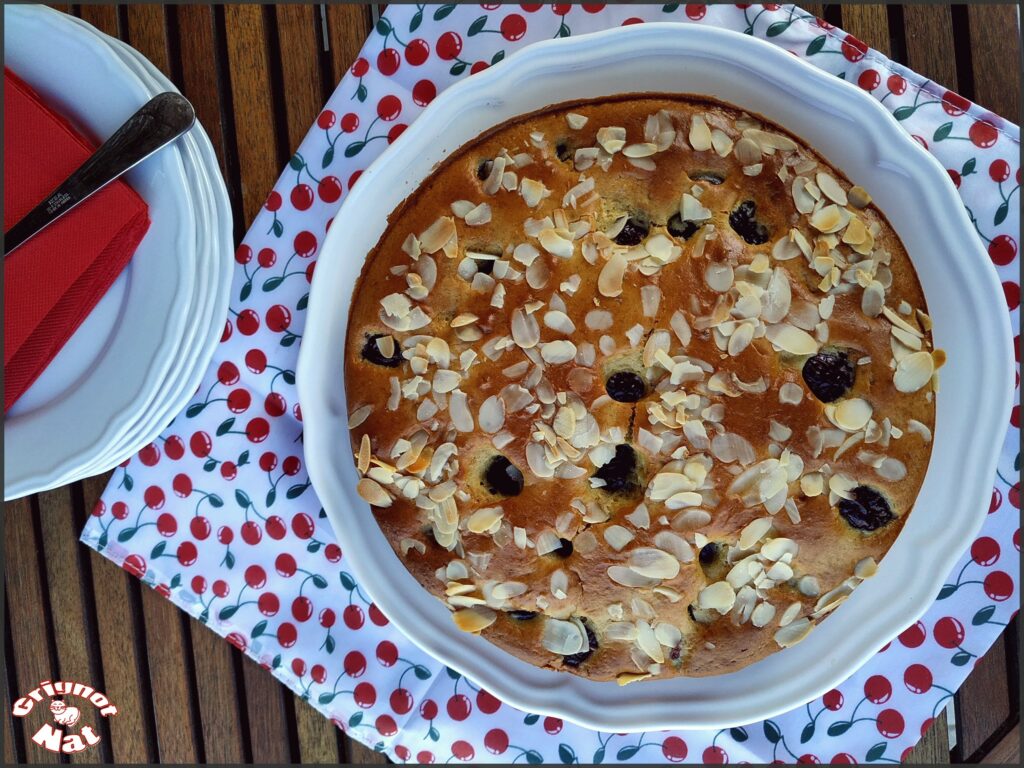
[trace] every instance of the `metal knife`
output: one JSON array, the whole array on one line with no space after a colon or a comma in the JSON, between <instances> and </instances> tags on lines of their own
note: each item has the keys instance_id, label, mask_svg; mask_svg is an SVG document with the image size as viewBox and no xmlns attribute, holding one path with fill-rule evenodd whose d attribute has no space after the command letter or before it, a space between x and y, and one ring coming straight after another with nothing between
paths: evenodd
<instances>
[{"instance_id":1,"label":"metal knife","mask_svg":"<svg viewBox=\"0 0 1024 768\"><path fill-rule=\"evenodd\" d=\"M191 104L179 93L165 92L154 97L133 115L77 169L38 205L7 231L4 236L4 258L27 240L92 195L155 152L170 143L189 130L195 122L195 113Z\"/></svg>"}]
</instances>

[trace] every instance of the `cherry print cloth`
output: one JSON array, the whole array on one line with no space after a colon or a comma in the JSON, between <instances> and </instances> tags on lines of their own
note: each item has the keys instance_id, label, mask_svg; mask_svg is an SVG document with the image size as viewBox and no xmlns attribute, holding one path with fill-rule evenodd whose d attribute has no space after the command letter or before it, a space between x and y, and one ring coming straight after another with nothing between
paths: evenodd
<instances>
[{"instance_id":1,"label":"cherry print cloth","mask_svg":"<svg viewBox=\"0 0 1024 768\"><path fill-rule=\"evenodd\" d=\"M149 227L148 209L144 201L121 179L111 184L27 242L4 260L4 409L5 413L36 379L80 325L127 264ZM8 230L53 191L71 173L92 154L96 147L79 134L65 119L50 108L16 74L4 68L4 231Z\"/></svg>"},{"instance_id":2,"label":"cherry print cloth","mask_svg":"<svg viewBox=\"0 0 1024 768\"><path fill-rule=\"evenodd\" d=\"M391 5L279 180L238 251L231 310L215 360L194 400L159 439L118 469L81 538L240 648L355 738L399 761L438 762L461 760L538 763L787 761L896 762L914 745L1018 608L1018 408L1013 411L985 525L944 586L932 608L842 685L806 706L743 728L625 735L598 732L512 708L427 656L394 629L354 580L303 469L301 410L295 401L294 370L315 258L331 219L361 172L442 89L533 41L655 19L720 26L761 37L872 93L948 170L1001 277L1014 326L1018 325L1019 129L885 58L860 41L790 5L671 6Z\"/></svg>"}]
</instances>

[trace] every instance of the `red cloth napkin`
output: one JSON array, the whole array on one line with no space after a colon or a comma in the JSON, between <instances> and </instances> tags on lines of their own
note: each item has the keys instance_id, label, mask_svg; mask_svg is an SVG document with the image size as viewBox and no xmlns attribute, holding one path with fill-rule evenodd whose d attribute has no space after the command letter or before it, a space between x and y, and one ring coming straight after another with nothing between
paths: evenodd
<instances>
[{"instance_id":1,"label":"red cloth napkin","mask_svg":"<svg viewBox=\"0 0 1024 768\"><path fill-rule=\"evenodd\" d=\"M48 365L125 267L149 227L148 206L123 180L111 184L29 240L4 260L4 409L5 413ZM5 67L4 82L4 231L8 230L93 153L95 146L73 129L67 121L47 107L32 89Z\"/></svg>"}]
</instances>

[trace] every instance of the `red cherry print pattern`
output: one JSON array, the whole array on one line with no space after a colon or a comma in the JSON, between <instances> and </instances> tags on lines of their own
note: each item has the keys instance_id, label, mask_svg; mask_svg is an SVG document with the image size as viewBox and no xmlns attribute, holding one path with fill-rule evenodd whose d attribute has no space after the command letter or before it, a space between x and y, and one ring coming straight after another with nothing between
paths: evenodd
<instances>
[{"instance_id":1,"label":"red cherry print pattern","mask_svg":"<svg viewBox=\"0 0 1024 768\"><path fill-rule=\"evenodd\" d=\"M358 651L350 651L345 657L343 664L344 671L349 677L357 678L363 675L366 670L366 661L364 655Z\"/></svg>"},{"instance_id":2,"label":"red cherry print pattern","mask_svg":"<svg viewBox=\"0 0 1024 768\"><path fill-rule=\"evenodd\" d=\"M397 757L404 762L408 761L411 755L411 753L409 749L403 745L397 745L394 749Z\"/></svg>"},{"instance_id":3,"label":"red cherry print pattern","mask_svg":"<svg viewBox=\"0 0 1024 768\"><path fill-rule=\"evenodd\" d=\"M422 39L413 39L407 45L405 49L405 57L407 62L413 66L420 66L429 59L430 49L429 43Z\"/></svg>"},{"instance_id":4,"label":"red cherry print pattern","mask_svg":"<svg viewBox=\"0 0 1024 768\"><path fill-rule=\"evenodd\" d=\"M868 50L868 46L863 42L851 35L847 35L844 39L841 46L842 52L845 58L851 62L857 62L864 58Z\"/></svg>"},{"instance_id":5,"label":"red cherry print pattern","mask_svg":"<svg viewBox=\"0 0 1024 768\"><path fill-rule=\"evenodd\" d=\"M881 77L877 71L873 69L868 69L863 71L858 78L858 84L862 89L870 92L878 88L881 83Z\"/></svg>"},{"instance_id":6,"label":"red cherry print pattern","mask_svg":"<svg viewBox=\"0 0 1024 768\"><path fill-rule=\"evenodd\" d=\"M340 547L336 544L332 543L325 546L325 556L328 561L334 563L341 561L342 553Z\"/></svg>"},{"instance_id":7,"label":"red cherry print pattern","mask_svg":"<svg viewBox=\"0 0 1024 768\"><path fill-rule=\"evenodd\" d=\"M227 461L220 465L220 472L223 478L230 481L236 477L237 471L236 473L237 467L233 462Z\"/></svg>"},{"instance_id":8,"label":"red cherry print pattern","mask_svg":"<svg viewBox=\"0 0 1024 768\"><path fill-rule=\"evenodd\" d=\"M342 192L342 185L340 180L334 176L325 176L318 184L317 193L320 199L326 203L333 203L340 199Z\"/></svg>"},{"instance_id":9,"label":"red cherry print pattern","mask_svg":"<svg viewBox=\"0 0 1024 768\"><path fill-rule=\"evenodd\" d=\"M558 16L564 16L568 14L571 10L572 6L569 4L554 4L550 7L553 13Z\"/></svg>"},{"instance_id":10,"label":"red cherry print pattern","mask_svg":"<svg viewBox=\"0 0 1024 768\"><path fill-rule=\"evenodd\" d=\"M515 41L519 40L525 35L527 28L527 23L524 17L518 14L508 14L501 22L500 27L501 34L507 41Z\"/></svg>"},{"instance_id":11,"label":"red cherry print pattern","mask_svg":"<svg viewBox=\"0 0 1024 768\"><path fill-rule=\"evenodd\" d=\"M470 70L470 74L475 74L488 68L488 63L483 61L477 61L471 66Z\"/></svg>"},{"instance_id":12,"label":"red cherry print pattern","mask_svg":"<svg viewBox=\"0 0 1024 768\"><path fill-rule=\"evenodd\" d=\"M403 715L411 711L413 704L413 698L410 692L403 688L397 688L391 694L389 698L389 702L392 709L396 714Z\"/></svg>"},{"instance_id":13,"label":"red cherry print pattern","mask_svg":"<svg viewBox=\"0 0 1024 768\"><path fill-rule=\"evenodd\" d=\"M269 434L270 429L267 421L260 416L249 421L246 427L245 433L250 442L257 443L263 442Z\"/></svg>"},{"instance_id":14,"label":"red cherry print pattern","mask_svg":"<svg viewBox=\"0 0 1024 768\"><path fill-rule=\"evenodd\" d=\"M187 474L179 473L172 479L172 489L175 494L182 498L186 498L191 495L193 489L192 480Z\"/></svg>"},{"instance_id":15,"label":"red cherry print pattern","mask_svg":"<svg viewBox=\"0 0 1024 768\"><path fill-rule=\"evenodd\" d=\"M219 598L223 598L227 597L230 591L230 588L227 582L223 580L215 580L212 586L212 590L215 596Z\"/></svg>"},{"instance_id":16,"label":"red cherry print pattern","mask_svg":"<svg viewBox=\"0 0 1024 768\"><path fill-rule=\"evenodd\" d=\"M130 511L126 503L119 500L112 505L111 512L113 517L118 520L123 520L127 518Z\"/></svg>"},{"instance_id":17,"label":"red cherry print pattern","mask_svg":"<svg viewBox=\"0 0 1024 768\"><path fill-rule=\"evenodd\" d=\"M489 730L485 735L484 740L484 747L491 753L497 755L503 754L508 748L509 744L509 738L507 734L503 729L497 728Z\"/></svg>"},{"instance_id":18,"label":"red cherry print pattern","mask_svg":"<svg viewBox=\"0 0 1024 768\"><path fill-rule=\"evenodd\" d=\"M293 577L297 570L297 564L294 557L289 553L280 553L275 560L275 569L277 573L286 578Z\"/></svg>"},{"instance_id":19,"label":"red cherry print pattern","mask_svg":"<svg viewBox=\"0 0 1024 768\"><path fill-rule=\"evenodd\" d=\"M398 661L398 651L396 646L390 641L384 640L379 643L376 650L376 656L380 664L385 667L391 667Z\"/></svg>"},{"instance_id":20,"label":"red cherry print pattern","mask_svg":"<svg viewBox=\"0 0 1024 768\"><path fill-rule=\"evenodd\" d=\"M378 717L375 722L375 726L380 734L383 736L392 736L397 733L397 725L394 719L390 716L385 714Z\"/></svg>"},{"instance_id":21,"label":"red cherry print pattern","mask_svg":"<svg viewBox=\"0 0 1024 768\"><path fill-rule=\"evenodd\" d=\"M874 675L867 679L864 686L864 694L867 699L875 704L882 704L886 702L891 698L892 692L892 687L889 681L886 677L879 675Z\"/></svg>"},{"instance_id":22,"label":"red cherry print pattern","mask_svg":"<svg viewBox=\"0 0 1024 768\"><path fill-rule=\"evenodd\" d=\"M1020 287L1016 282L1006 281L1002 284L1008 308L1012 311L1016 309L1020 304ZM1011 416L1011 423L1016 427L1020 426L1017 420L1017 412L1015 409Z\"/></svg>"},{"instance_id":23,"label":"red cherry print pattern","mask_svg":"<svg viewBox=\"0 0 1024 768\"><path fill-rule=\"evenodd\" d=\"M966 99L953 91L946 91L941 99L943 108L947 114L955 117L964 114L970 106L970 102Z\"/></svg>"},{"instance_id":24,"label":"red cherry print pattern","mask_svg":"<svg viewBox=\"0 0 1024 768\"><path fill-rule=\"evenodd\" d=\"M797 760L797 764L818 764L822 761L816 756L808 753L800 756Z\"/></svg>"},{"instance_id":25,"label":"red cherry print pattern","mask_svg":"<svg viewBox=\"0 0 1024 768\"><path fill-rule=\"evenodd\" d=\"M279 540L283 539L287 532L285 524L282 518L276 515L274 515L267 518L265 522L268 536L275 540Z\"/></svg>"},{"instance_id":26,"label":"red cherry print pattern","mask_svg":"<svg viewBox=\"0 0 1024 768\"><path fill-rule=\"evenodd\" d=\"M237 366L233 363L229 361L224 361L218 368L218 372L217 376L220 383L226 386L232 386L239 381L239 372Z\"/></svg>"},{"instance_id":27,"label":"red cherry print pattern","mask_svg":"<svg viewBox=\"0 0 1024 768\"><path fill-rule=\"evenodd\" d=\"M163 491L160 487L154 485L147 488L144 494L144 500L147 506L155 510L161 509L165 502L165 495Z\"/></svg>"},{"instance_id":28,"label":"red cherry print pattern","mask_svg":"<svg viewBox=\"0 0 1024 768\"><path fill-rule=\"evenodd\" d=\"M243 652L247 649L247 643L245 637L236 632L232 632L226 638L228 642Z\"/></svg>"},{"instance_id":29,"label":"red cherry print pattern","mask_svg":"<svg viewBox=\"0 0 1024 768\"><path fill-rule=\"evenodd\" d=\"M501 706L501 701L488 692L481 689L477 694L476 701L478 709L485 714L492 714L498 711Z\"/></svg>"},{"instance_id":30,"label":"red cherry print pattern","mask_svg":"<svg viewBox=\"0 0 1024 768\"><path fill-rule=\"evenodd\" d=\"M366 59L359 57L353 64L351 68L352 74L359 78L363 77L369 71L369 65Z\"/></svg>"},{"instance_id":31,"label":"red cherry print pattern","mask_svg":"<svg viewBox=\"0 0 1024 768\"><path fill-rule=\"evenodd\" d=\"M905 726L904 718L896 709L886 709L879 713L876 722L876 726L879 733L886 738L896 738L903 734Z\"/></svg>"},{"instance_id":32,"label":"red cherry print pattern","mask_svg":"<svg viewBox=\"0 0 1024 768\"><path fill-rule=\"evenodd\" d=\"M266 268L271 268L276 264L277 258L276 252L270 248L262 248L257 255L257 260L261 267Z\"/></svg>"},{"instance_id":33,"label":"red cherry print pattern","mask_svg":"<svg viewBox=\"0 0 1024 768\"><path fill-rule=\"evenodd\" d=\"M836 711L842 708L844 702L844 698L842 692L836 689L832 689L824 694L822 698L823 704L826 708L832 711Z\"/></svg>"},{"instance_id":34,"label":"red cherry print pattern","mask_svg":"<svg viewBox=\"0 0 1024 768\"><path fill-rule=\"evenodd\" d=\"M848 753L837 753L830 761L831 764L854 764L857 762L856 758Z\"/></svg>"},{"instance_id":35,"label":"red cherry print pattern","mask_svg":"<svg viewBox=\"0 0 1024 768\"><path fill-rule=\"evenodd\" d=\"M280 599L273 593L268 592L261 594L257 601L258 607L261 613L266 616L271 617L276 615L280 608Z\"/></svg>"},{"instance_id":36,"label":"red cherry print pattern","mask_svg":"<svg viewBox=\"0 0 1024 768\"><path fill-rule=\"evenodd\" d=\"M298 638L298 633L296 627L292 624L288 622L284 622L278 627L277 634L277 638L280 645L286 648L294 646Z\"/></svg>"},{"instance_id":37,"label":"red cherry print pattern","mask_svg":"<svg viewBox=\"0 0 1024 768\"><path fill-rule=\"evenodd\" d=\"M195 516L190 522L190 532L192 537L200 541L206 540L212 531L212 527L210 521L206 517L200 516Z\"/></svg>"},{"instance_id":38,"label":"red cherry print pattern","mask_svg":"<svg viewBox=\"0 0 1024 768\"><path fill-rule=\"evenodd\" d=\"M416 759L418 763L423 764L433 764L435 760L433 753L429 751L424 750L417 753Z\"/></svg>"},{"instance_id":39,"label":"red cherry print pattern","mask_svg":"<svg viewBox=\"0 0 1024 768\"><path fill-rule=\"evenodd\" d=\"M294 240L293 245L296 254L301 257L307 258L313 255L318 247L318 243L316 237L310 232L304 231L297 234Z\"/></svg>"},{"instance_id":40,"label":"red cherry print pattern","mask_svg":"<svg viewBox=\"0 0 1024 768\"><path fill-rule=\"evenodd\" d=\"M475 756L475 751L471 744L463 740L454 741L451 748L453 757L459 760L464 761L472 760Z\"/></svg>"},{"instance_id":41,"label":"red cherry print pattern","mask_svg":"<svg viewBox=\"0 0 1024 768\"><path fill-rule=\"evenodd\" d=\"M724 764L728 762L728 756L724 749L718 746L710 746L703 751L702 758L703 762L707 764Z\"/></svg>"},{"instance_id":42,"label":"red cherry print pattern","mask_svg":"<svg viewBox=\"0 0 1024 768\"><path fill-rule=\"evenodd\" d=\"M232 529L226 526L220 526L218 529L217 536L219 543L226 545L230 545L233 540L234 536Z\"/></svg>"},{"instance_id":43,"label":"red cherry print pattern","mask_svg":"<svg viewBox=\"0 0 1024 768\"><path fill-rule=\"evenodd\" d=\"M665 758L672 762L680 762L686 758L688 751L685 741L677 736L670 736L663 741L662 746L662 752Z\"/></svg>"},{"instance_id":44,"label":"red cherry print pattern","mask_svg":"<svg viewBox=\"0 0 1024 768\"><path fill-rule=\"evenodd\" d=\"M983 583L984 590L987 596L995 601L1000 602L1007 600L1013 594L1014 588L1014 584L1012 578L1006 573L1002 571L993 571L986 576Z\"/></svg>"},{"instance_id":45,"label":"red cherry print pattern","mask_svg":"<svg viewBox=\"0 0 1024 768\"><path fill-rule=\"evenodd\" d=\"M160 534L166 537L172 537L177 531L178 526L176 518L172 514L164 513L157 518L157 529Z\"/></svg>"},{"instance_id":46,"label":"red cherry print pattern","mask_svg":"<svg viewBox=\"0 0 1024 768\"><path fill-rule=\"evenodd\" d=\"M644 20L637 17L630 17L623 21L621 26L627 26L637 24L642 24Z\"/></svg>"},{"instance_id":47,"label":"red cherry print pattern","mask_svg":"<svg viewBox=\"0 0 1024 768\"><path fill-rule=\"evenodd\" d=\"M957 649L964 640L965 632L963 624L955 618L951 617L943 617L936 622L933 628L933 634L936 642L941 646L948 649Z\"/></svg>"},{"instance_id":48,"label":"red cherry print pattern","mask_svg":"<svg viewBox=\"0 0 1024 768\"><path fill-rule=\"evenodd\" d=\"M365 620L362 609L356 605L348 605L343 611L342 615L344 623L349 629L356 630L360 629L363 625Z\"/></svg>"},{"instance_id":49,"label":"red cherry print pattern","mask_svg":"<svg viewBox=\"0 0 1024 768\"><path fill-rule=\"evenodd\" d=\"M385 48L378 56L376 62L378 71L383 75L389 77L397 72L401 64L401 58L398 51L393 48Z\"/></svg>"},{"instance_id":50,"label":"red cherry print pattern","mask_svg":"<svg viewBox=\"0 0 1024 768\"><path fill-rule=\"evenodd\" d=\"M285 475L290 476L294 476L301 470L301 463L297 456L287 456L282 463L282 470Z\"/></svg>"},{"instance_id":51,"label":"red cherry print pattern","mask_svg":"<svg viewBox=\"0 0 1024 768\"><path fill-rule=\"evenodd\" d=\"M462 39L456 32L449 31L442 34L438 39L435 45L435 50L440 58L444 60L452 60L457 58L462 49Z\"/></svg>"},{"instance_id":52,"label":"red cherry print pattern","mask_svg":"<svg viewBox=\"0 0 1024 768\"><path fill-rule=\"evenodd\" d=\"M895 95L901 95L905 92L907 84L906 80L901 75L893 74L887 78L887 88Z\"/></svg>"},{"instance_id":53,"label":"red cherry print pattern","mask_svg":"<svg viewBox=\"0 0 1024 768\"><path fill-rule=\"evenodd\" d=\"M247 544L254 546L261 541L263 533L262 529L259 524L254 521L247 521L241 526L240 533L242 540Z\"/></svg>"},{"instance_id":54,"label":"red cherry print pattern","mask_svg":"<svg viewBox=\"0 0 1024 768\"><path fill-rule=\"evenodd\" d=\"M544 720L543 725L545 732L551 735L555 735L561 732L563 726L563 722L561 719L553 717L546 717Z\"/></svg>"},{"instance_id":55,"label":"red cherry print pattern","mask_svg":"<svg viewBox=\"0 0 1024 768\"><path fill-rule=\"evenodd\" d=\"M253 335L259 328L259 317L253 309L245 309L236 317L236 322L239 332L247 336Z\"/></svg>"},{"instance_id":56,"label":"red cherry print pattern","mask_svg":"<svg viewBox=\"0 0 1024 768\"><path fill-rule=\"evenodd\" d=\"M468 718L472 710L472 705L468 697L462 694L456 694L449 698L446 707L447 712L450 718L457 721L462 721Z\"/></svg>"},{"instance_id":57,"label":"red cherry print pattern","mask_svg":"<svg viewBox=\"0 0 1024 768\"><path fill-rule=\"evenodd\" d=\"M153 443L151 443L139 451L139 460L146 466L154 466L160 461L160 451L157 445Z\"/></svg>"},{"instance_id":58,"label":"red cherry print pattern","mask_svg":"<svg viewBox=\"0 0 1024 768\"><path fill-rule=\"evenodd\" d=\"M704 18L707 10L707 6L703 4L687 4L685 7L686 16L690 19L696 21Z\"/></svg>"},{"instance_id":59,"label":"red cherry print pattern","mask_svg":"<svg viewBox=\"0 0 1024 768\"><path fill-rule=\"evenodd\" d=\"M436 87L433 82L427 79L424 79L417 82L414 86L412 92L413 102L417 105L423 107L427 106L436 97L437 93Z\"/></svg>"},{"instance_id":60,"label":"red cherry print pattern","mask_svg":"<svg viewBox=\"0 0 1024 768\"><path fill-rule=\"evenodd\" d=\"M292 518L292 531L297 537L303 540L311 538L314 532L315 526L311 517L305 513L299 513Z\"/></svg>"},{"instance_id":61,"label":"red cherry print pattern","mask_svg":"<svg viewBox=\"0 0 1024 768\"><path fill-rule=\"evenodd\" d=\"M581 4L584 11L591 14L595 14L601 12L606 6L606 4Z\"/></svg>"},{"instance_id":62,"label":"red cherry print pattern","mask_svg":"<svg viewBox=\"0 0 1024 768\"><path fill-rule=\"evenodd\" d=\"M926 640L926 630L924 625L920 620L913 625L901 633L898 637L901 644L909 648L916 648L921 646Z\"/></svg>"},{"instance_id":63,"label":"red cherry print pattern","mask_svg":"<svg viewBox=\"0 0 1024 768\"><path fill-rule=\"evenodd\" d=\"M986 120L980 120L972 124L968 132L970 138L973 144L980 148L988 148L994 145L998 138L998 132L995 126L990 122Z\"/></svg>"},{"instance_id":64,"label":"red cherry print pattern","mask_svg":"<svg viewBox=\"0 0 1024 768\"><path fill-rule=\"evenodd\" d=\"M342 118L340 124L342 131L346 133L351 133L357 130L359 126L359 117L354 113L346 113Z\"/></svg>"},{"instance_id":65,"label":"red cherry print pattern","mask_svg":"<svg viewBox=\"0 0 1024 768\"><path fill-rule=\"evenodd\" d=\"M125 558L122 566L124 570L131 574L141 578L145 575L147 568L145 559L140 554L132 554Z\"/></svg>"},{"instance_id":66,"label":"red cherry print pattern","mask_svg":"<svg viewBox=\"0 0 1024 768\"><path fill-rule=\"evenodd\" d=\"M962 180L959 172L953 169L947 169L947 173L952 181L955 187L959 188Z\"/></svg>"},{"instance_id":67,"label":"red cherry print pattern","mask_svg":"<svg viewBox=\"0 0 1024 768\"><path fill-rule=\"evenodd\" d=\"M197 595L201 595L205 593L207 586L206 579L199 575L193 577L190 583L192 591Z\"/></svg>"},{"instance_id":68,"label":"red cherry print pattern","mask_svg":"<svg viewBox=\"0 0 1024 768\"><path fill-rule=\"evenodd\" d=\"M438 714L438 708L436 703L431 699L425 699L421 704L419 710L421 717L427 720L432 720L436 718Z\"/></svg>"},{"instance_id":69,"label":"red cherry print pattern","mask_svg":"<svg viewBox=\"0 0 1024 768\"><path fill-rule=\"evenodd\" d=\"M248 264L252 258L252 248L244 244L239 246L235 253L235 259L238 264ZM276 197L278 208L280 205L280 194L273 192L270 194ZM268 198L267 205L269 206L270 202L270 198Z\"/></svg>"},{"instance_id":70,"label":"red cherry print pattern","mask_svg":"<svg viewBox=\"0 0 1024 768\"><path fill-rule=\"evenodd\" d=\"M247 585L254 589L261 589L266 583L266 572L260 565L250 565L245 572L245 580Z\"/></svg>"},{"instance_id":71,"label":"red cherry print pattern","mask_svg":"<svg viewBox=\"0 0 1024 768\"><path fill-rule=\"evenodd\" d=\"M297 658L292 661L292 670L296 676L301 677L305 675L305 662L301 658Z\"/></svg>"},{"instance_id":72,"label":"red cherry print pattern","mask_svg":"<svg viewBox=\"0 0 1024 768\"><path fill-rule=\"evenodd\" d=\"M292 615L295 620L301 623L308 621L312 617L313 611L313 605L310 599L305 596L300 596L295 598L292 604Z\"/></svg>"},{"instance_id":73,"label":"red cherry print pattern","mask_svg":"<svg viewBox=\"0 0 1024 768\"><path fill-rule=\"evenodd\" d=\"M975 540L971 547L971 556L975 563L984 566L989 566L995 563L999 559L1000 553L1000 547L998 542L994 539L986 535Z\"/></svg>"},{"instance_id":74,"label":"red cherry print pattern","mask_svg":"<svg viewBox=\"0 0 1024 768\"><path fill-rule=\"evenodd\" d=\"M190 541L184 541L177 547L176 556L180 564L187 567L193 565L196 561L198 556L198 552L195 544Z\"/></svg>"},{"instance_id":75,"label":"red cherry print pattern","mask_svg":"<svg viewBox=\"0 0 1024 768\"><path fill-rule=\"evenodd\" d=\"M269 393L265 399L264 404L264 409L268 415L276 418L284 414L287 410L287 405L283 396L278 393Z\"/></svg>"},{"instance_id":76,"label":"red cherry print pattern","mask_svg":"<svg viewBox=\"0 0 1024 768\"><path fill-rule=\"evenodd\" d=\"M245 363L247 368L252 372L258 374L262 373L266 369L267 361L265 353L261 350L257 349L250 349L245 356Z\"/></svg>"},{"instance_id":77,"label":"red cherry print pattern","mask_svg":"<svg viewBox=\"0 0 1024 768\"><path fill-rule=\"evenodd\" d=\"M999 183L1007 181L1010 176L1010 166L1004 159L996 159L989 165L989 175L993 182Z\"/></svg>"},{"instance_id":78,"label":"red cherry print pattern","mask_svg":"<svg viewBox=\"0 0 1024 768\"><path fill-rule=\"evenodd\" d=\"M314 195L312 189L306 183L300 183L293 188L290 194L290 200L292 205L296 210L303 211L308 210L312 205L314 201Z\"/></svg>"},{"instance_id":79,"label":"red cherry print pattern","mask_svg":"<svg viewBox=\"0 0 1024 768\"><path fill-rule=\"evenodd\" d=\"M327 130L334 126L336 120L336 116L334 112L330 110L324 110L318 115L317 122L318 127L324 130Z\"/></svg>"},{"instance_id":80,"label":"red cherry print pattern","mask_svg":"<svg viewBox=\"0 0 1024 768\"><path fill-rule=\"evenodd\" d=\"M331 608L324 608L318 616L318 621L322 627L330 629L329 628L333 627L336 621L336 614Z\"/></svg>"},{"instance_id":81,"label":"red cherry print pattern","mask_svg":"<svg viewBox=\"0 0 1024 768\"><path fill-rule=\"evenodd\" d=\"M229 410L234 413L242 413L247 410L251 403L251 395L247 390L241 389L237 389L228 394L227 405Z\"/></svg>"},{"instance_id":82,"label":"red cherry print pattern","mask_svg":"<svg viewBox=\"0 0 1024 768\"><path fill-rule=\"evenodd\" d=\"M259 465L262 470L266 472L271 472L277 467L277 457L275 453L271 452L264 452L259 459Z\"/></svg>"},{"instance_id":83,"label":"red cherry print pattern","mask_svg":"<svg viewBox=\"0 0 1024 768\"><path fill-rule=\"evenodd\" d=\"M317 664L310 669L311 678L317 683L322 685L325 681L327 676L327 670L323 665Z\"/></svg>"},{"instance_id":84,"label":"red cherry print pattern","mask_svg":"<svg viewBox=\"0 0 1024 768\"><path fill-rule=\"evenodd\" d=\"M400 123L395 125L388 131L387 140L389 144L394 142L408 127L406 124Z\"/></svg>"},{"instance_id":85,"label":"red cherry print pattern","mask_svg":"<svg viewBox=\"0 0 1024 768\"><path fill-rule=\"evenodd\" d=\"M400 99L396 96L392 95L386 95L378 102L377 109L377 113L380 118L385 121L391 121L397 118L401 112L402 107Z\"/></svg>"},{"instance_id":86,"label":"red cherry print pattern","mask_svg":"<svg viewBox=\"0 0 1024 768\"><path fill-rule=\"evenodd\" d=\"M917 694L922 694L926 693L931 689L933 681L933 676L931 670L924 665L915 663L907 667L904 674L904 681L905 685L910 692Z\"/></svg>"},{"instance_id":87,"label":"red cherry print pattern","mask_svg":"<svg viewBox=\"0 0 1024 768\"><path fill-rule=\"evenodd\" d=\"M168 438L164 443L164 454L170 459L175 461L179 460L184 456L185 448L184 443L181 437L175 435Z\"/></svg>"},{"instance_id":88,"label":"red cherry print pattern","mask_svg":"<svg viewBox=\"0 0 1024 768\"><path fill-rule=\"evenodd\" d=\"M989 243L988 250L989 256L996 265L1001 266L1007 266L1017 257L1017 242L1009 235L1001 234L996 237Z\"/></svg>"},{"instance_id":89,"label":"red cherry print pattern","mask_svg":"<svg viewBox=\"0 0 1024 768\"><path fill-rule=\"evenodd\" d=\"M354 692L354 699L356 704L362 708L370 708L375 704L377 697L376 690L372 684L368 682L363 682L356 685Z\"/></svg>"},{"instance_id":90,"label":"red cherry print pattern","mask_svg":"<svg viewBox=\"0 0 1024 768\"><path fill-rule=\"evenodd\" d=\"M376 604L371 603L368 609L369 617L372 623L377 626L385 626L389 623L388 620L376 605Z\"/></svg>"},{"instance_id":91,"label":"red cherry print pattern","mask_svg":"<svg viewBox=\"0 0 1024 768\"><path fill-rule=\"evenodd\" d=\"M541 4L520 4L521 9L528 13L533 13L541 9L544 6Z\"/></svg>"}]
</instances>

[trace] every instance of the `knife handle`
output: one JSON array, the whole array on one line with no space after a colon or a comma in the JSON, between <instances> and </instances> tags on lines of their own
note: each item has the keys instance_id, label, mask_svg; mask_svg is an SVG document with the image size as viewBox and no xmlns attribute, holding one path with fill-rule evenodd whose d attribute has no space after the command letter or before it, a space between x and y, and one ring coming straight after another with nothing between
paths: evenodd
<instances>
[{"instance_id":1,"label":"knife handle","mask_svg":"<svg viewBox=\"0 0 1024 768\"><path fill-rule=\"evenodd\" d=\"M4 236L4 258L28 239L159 149L189 130L195 121L195 113L190 103L178 93L166 92L153 97L133 115L77 169L39 204L8 230Z\"/></svg>"}]
</instances>

